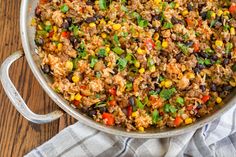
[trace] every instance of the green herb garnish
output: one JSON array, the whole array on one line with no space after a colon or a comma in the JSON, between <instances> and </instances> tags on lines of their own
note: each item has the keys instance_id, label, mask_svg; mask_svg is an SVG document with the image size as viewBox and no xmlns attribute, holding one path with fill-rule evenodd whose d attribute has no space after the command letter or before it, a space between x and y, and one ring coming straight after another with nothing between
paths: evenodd
<instances>
[{"instance_id":1,"label":"green herb garnish","mask_svg":"<svg viewBox=\"0 0 236 157\"><path fill-rule=\"evenodd\" d=\"M69 7L65 4L60 7L61 12L66 13L69 9Z\"/></svg>"},{"instance_id":2,"label":"green herb garnish","mask_svg":"<svg viewBox=\"0 0 236 157\"><path fill-rule=\"evenodd\" d=\"M176 89L174 88L170 88L172 89L162 89L162 91L160 93L160 97L164 99L165 100L166 100L170 99L172 95L176 92Z\"/></svg>"},{"instance_id":3,"label":"green herb garnish","mask_svg":"<svg viewBox=\"0 0 236 157\"><path fill-rule=\"evenodd\" d=\"M126 68L127 64L127 60L124 58L119 58L117 63L118 65L119 70L124 70Z\"/></svg>"},{"instance_id":4,"label":"green herb garnish","mask_svg":"<svg viewBox=\"0 0 236 157\"><path fill-rule=\"evenodd\" d=\"M106 0L99 0L99 5L100 9L104 10L108 7L107 6Z\"/></svg>"}]
</instances>

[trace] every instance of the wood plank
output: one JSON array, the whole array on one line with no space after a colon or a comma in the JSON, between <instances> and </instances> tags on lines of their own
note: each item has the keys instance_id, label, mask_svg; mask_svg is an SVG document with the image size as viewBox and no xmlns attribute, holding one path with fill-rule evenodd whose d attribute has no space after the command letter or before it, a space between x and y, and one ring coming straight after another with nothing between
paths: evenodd
<instances>
[{"instance_id":1,"label":"wood plank","mask_svg":"<svg viewBox=\"0 0 236 157\"><path fill-rule=\"evenodd\" d=\"M69 125L74 123L75 121L71 116L65 115L59 120L49 124L39 125L30 123L25 119L18 113L10 102L6 95L1 86L0 87L0 101L1 99L0 108L0 157L19 157L24 155L37 146L43 143L58 133L58 131ZM52 101L42 89L33 75L29 68L25 59L21 59L13 65L10 71L10 75L16 87L22 95L24 99L27 103L30 108L37 113L47 113L54 110L58 108L56 104ZM20 33L19 28L19 20L20 0L8 1L0 0L0 35L0 63L2 63L6 57L16 50L21 49Z\"/></svg>"}]
</instances>

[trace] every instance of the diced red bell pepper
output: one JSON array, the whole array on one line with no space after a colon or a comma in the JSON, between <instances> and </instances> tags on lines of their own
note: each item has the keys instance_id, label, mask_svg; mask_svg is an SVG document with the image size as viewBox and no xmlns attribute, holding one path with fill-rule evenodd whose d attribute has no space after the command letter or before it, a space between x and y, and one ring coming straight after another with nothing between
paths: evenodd
<instances>
[{"instance_id":1,"label":"diced red bell pepper","mask_svg":"<svg viewBox=\"0 0 236 157\"><path fill-rule=\"evenodd\" d=\"M236 13L236 4L234 3L232 3L229 9L229 11L231 14Z\"/></svg>"},{"instance_id":2,"label":"diced red bell pepper","mask_svg":"<svg viewBox=\"0 0 236 157\"><path fill-rule=\"evenodd\" d=\"M132 111L132 106L128 106L127 109L127 117L130 117L132 113L133 109Z\"/></svg>"},{"instance_id":3,"label":"diced red bell pepper","mask_svg":"<svg viewBox=\"0 0 236 157\"><path fill-rule=\"evenodd\" d=\"M201 100L202 100L203 103L206 103L210 98L210 96L208 95L204 95Z\"/></svg>"},{"instance_id":4,"label":"diced red bell pepper","mask_svg":"<svg viewBox=\"0 0 236 157\"><path fill-rule=\"evenodd\" d=\"M109 113L104 112L102 115L102 118L106 120L106 125L110 125L110 126L114 125L115 121L114 115Z\"/></svg>"},{"instance_id":5,"label":"diced red bell pepper","mask_svg":"<svg viewBox=\"0 0 236 157\"><path fill-rule=\"evenodd\" d=\"M81 85L80 88L85 90L86 89L88 88L84 85Z\"/></svg>"},{"instance_id":6,"label":"diced red bell pepper","mask_svg":"<svg viewBox=\"0 0 236 157\"><path fill-rule=\"evenodd\" d=\"M200 18L198 21L198 26L201 27L202 25L202 20Z\"/></svg>"},{"instance_id":7,"label":"diced red bell pepper","mask_svg":"<svg viewBox=\"0 0 236 157\"><path fill-rule=\"evenodd\" d=\"M180 125L183 121L181 117L177 116L174 121L174 124L176 127Z\"/></svg>"},{"instance_id":8,"label":"diced red bell pepper","mask_svg":"<svg viewBox=\"0 0 236 157\"><path fill-rule=\"evenodd\" d=\"M50 38L53 37L54 33L54 31L50 31L52 32L49 32L49 36Z\"/></svg>"},{"instance_id":9,"label":"diced red bell pepper","mask_svg":"<svg viewBox=\"0 0 236 157\"><path fill-rule=\"evenodd\" d=\"M115 106L116 105L116 101L114 100L112 100L108 102L110 104L108 105Z\"/></svg>"},{"instance_id":10,"label":"diced red bell pepper","mask_svg":"<svg viewBox=\"0 0 236 157\"><path fill-rule=\"evenodd\" d=\"M195 52L199 52L200 48L200 44L195 42L193 45L194 51Z\"/></svg>"},{"instance_id":11,"label":"diced red bell pepper","mask_svg":"<svg viewBox=\"0 0 236 157\"><path fill-rule=\"evenodd\" d=\"M188 105L186 109L189 111L191 111L193 109L193 105L191 104L189 105Z\"/></svg>"},{"instance_id":12,"label":"diced red bell pepper","mask_svg":"<svg viewBox=\"0 0 236 157\"><path fill-rule=\"evenodd\" d=\"M151 39L147 39L145 42L145 44L147 48L149 51L153 49L154 49L155 45L154 41Z\"/></svg>"},{"instance_id":13,"label":"diced red bell pepper","mask_svg":"<svg viewBox=\"0 0 236 157\"><path fill-rule=\"evenodd\" d=\"M63 32L62 32L61 36L62 34L62 37L67 38L69 37L69 32L65 32L67 31Z\"/></svg>"},{"instance_id":14,"label":"diced red bell pepper","mask_svg":"<svg viewBox=\"0 0 236 157\"><path fill-rule=\"evenodd\" d=\"M73 103L76 107L77 106L80 104L80 101L76 100L73 100L72 104Z\"/></svg>"},{"instance_id":15,"label":"diced red bell pepper","mask_svg":"<svg viewBox=\"0 0 236 157\"><path fill-rule=\"evenodd\" d=\"M109 93L114 96L116 96L116 88L114 87L109 89Z\"/></svg>"}]
</instances>

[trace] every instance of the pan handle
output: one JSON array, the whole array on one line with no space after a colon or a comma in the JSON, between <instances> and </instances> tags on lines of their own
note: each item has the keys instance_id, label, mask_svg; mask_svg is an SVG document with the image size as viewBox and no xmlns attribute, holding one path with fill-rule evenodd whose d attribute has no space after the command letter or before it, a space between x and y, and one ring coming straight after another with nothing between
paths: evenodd
<instances>
[{"instance_id":1,"label":"pan handle","mask_svg":"<svg viewBox=\"0 0 236 157\"><path fill-rule=\"evenodd\" d=\"M27 106L23 99L20 95L15 87L12 82L9 76L9 69L12 64L13 63L20 58L24 56L24 53L21 51L17 51L8 57L3 63L0 70L0 77L3 88L5 91L11 102L15 107L25 118L31 122L39 124L42 124L51 122L59 118L63 115L63 112L59 110L43 115L36 114L31 111Z\"/></svg>"}]
</instances>

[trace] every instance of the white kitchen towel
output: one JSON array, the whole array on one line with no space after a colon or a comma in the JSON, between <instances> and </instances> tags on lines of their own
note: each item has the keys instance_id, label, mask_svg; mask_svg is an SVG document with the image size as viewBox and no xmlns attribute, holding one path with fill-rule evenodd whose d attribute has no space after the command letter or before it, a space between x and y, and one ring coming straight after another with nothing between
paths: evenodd
<instances>
[{"instance_id":1,"label":"white kitchen towel","mask_svg":"<svg viewBox=\"0 0 236 157\"><path fill-rule=\"evenodd\" d=\"M104 157L131 157L135 156L144 157L176 157L227 157L236 157L236 106L233 108L218 119L198 130L182 135L170 138L156 139L137 139L115 136L98 131L78 122L75 124L70 126L63 130L57 135L42 145L36 148L26 155L26 157L91 157L95 156Z\"/></svg>"}]
</instances>

